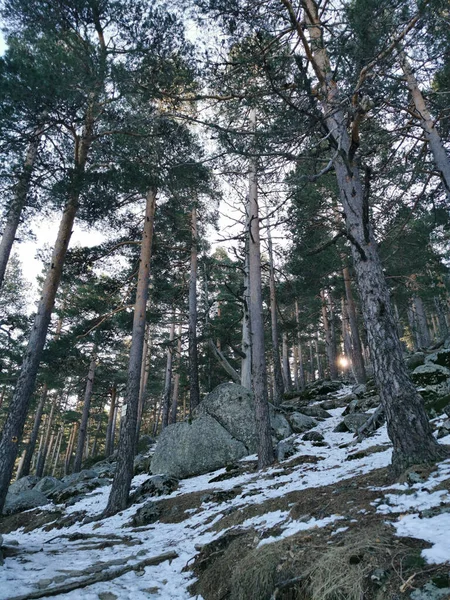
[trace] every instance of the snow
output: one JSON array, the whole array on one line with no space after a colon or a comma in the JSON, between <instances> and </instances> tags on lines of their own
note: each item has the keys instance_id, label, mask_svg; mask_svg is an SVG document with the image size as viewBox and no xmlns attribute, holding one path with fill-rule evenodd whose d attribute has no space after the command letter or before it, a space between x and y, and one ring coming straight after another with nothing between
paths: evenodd
<instances>
[{"instance_id":1,"label":"snow","mask_svg":"<svg viewBox=\"0 0 450 600\"><path fill-rule=\"evenodd\" d=\"M174 550L179 557L155 566L148 566L141 570L131 571L111 581L100 583L57 596L69 600L97 600L101 592L111 592L122 600L132 599L181 600L191 598L187 588L193 581L192 573L183 569L192 562L202 546L223 535L227 530L215 531L212 526L223 517L224 513L283 497L290 492L334 484L388 465L391 459L391 450L385 426L354 447L352 433L334 433L333 429L340 422L343 408L330 410L332 417L319 423L316 429L324 435L327 446L316 447L296 436L297 453L288 460L302 456L316 457L321 460L302 463L289 471L282 463L260 473L248 472L226 480L211 483L212 479L224 473L226 469L180 481L178 489L170 495L150 499L156 502L194 492L226 491L240 486L243 490L227 502L204 501L199 510L191 509L181 523L158 523L138 528L133 527L131 519L142 504L136 504L121 513L102 521L74 525L48 531L39 529L26 533L18 531L3 536L5 545L18 541L18 555L6 558L4 567L0 571L0 600L8 600L22 594L27 595L45 584L53 586L84 578L92 567L102 570L109 568L105 563L118 561L116 566L135 565L146 558ZM450 513L434 514L426 519L420 511L437 508L443 503L450 505L448 490L435 488L450 478L450 461L444 461L426 482L411 485L403 484L375 489L380 496L374 508L391 521L398 536L411 536L429 542L433 547L423 551L424 558L431 563L450 562ZM344 532L357 514L362 520L366 511L362 509L349 516L333 514L316 519L309 514L294 520L286 510L275 510L246 519L240 526L254 528L259 538L259 545L269 544L302 531L330 526L330 536ZM99 515L107 505L110 485L95 490L73 505L64 508L65 515L85 510L91 516ZM348 461L347 456L356 450L360 451L376 445L386 445L386 450ZM92 534L92 539L69 540L68 536L75 534ZM133 479L133 488L147 480L148 475L139 475ZM99 547L99 542L117 538L117 544L110 547ZM254 461L257 457L247 457L242 463ZM340 392L341 396L351 393L348 389ZM340 526L331 531L332 525L340 522Z\"/></svg>"}]
</instances>

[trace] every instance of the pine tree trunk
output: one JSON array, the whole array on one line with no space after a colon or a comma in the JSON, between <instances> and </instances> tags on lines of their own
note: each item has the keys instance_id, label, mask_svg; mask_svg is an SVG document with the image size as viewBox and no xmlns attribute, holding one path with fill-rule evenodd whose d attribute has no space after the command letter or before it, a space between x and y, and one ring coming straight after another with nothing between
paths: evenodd
<instances>
[{"instance_id":1,"label":"pine tree trunk","mask_svg":"<svg viewBox=\"0 0 450 600\"><path fill-rule=\"evenodd\" d=\"M37 477L42 477L43 475L46 460L49 449L51 434L52 430L54 413L56 404L56 400L52 402L50 411L46 425L46 429L43 446L41 451L38 456L36 468L36 473L35 473Z\"/></svg>"},{"instance_id":2,"label":"pine tree trunk","mask_svg":"<svg viewBox=\"0 0 450 600\"><path fill-rule=\"evenodd\" d=\"M329 370L330 379L337 379L337 369L336 350L332 336L330 324L327 309L327 299L324 291L322 289L321 294L322 306L322 316L324 328L327 358Z\"/></svg>"},{"instance_id":3,"label":"pine tree trunk","mask_svg":"<svg viewBox=\"0 0 450 600\"><path fill-rule=\"evenodd\" d=\"M353 375L354 379L358 382L355 369L352 358L353 351L352 344L348 312L347 304L346 300L343 296L341 301L342 327L342 333L344 350L344 354L347 359ZM343 372L345 376L347 369L347 365L343 365Z\"/></svg>"},{"instance_id":4,"label":"pine tree trunk","mask_svg":"<svg viewBox=\"0 0 450 600\"><path fill-rule=\"evenodd\" d=\"M312 383L315 379L314 356L313 358L313 344L312 340L310 340L309 345L310 365L310 377Z\"/></svg>"},{"instance_id":5,"label":"pine tree trunk","mask_svg":"<svg viewBox=\"0 0 450 600\"><path fill-rule=\"evenodd\" d=\"M174 316L170 327L169 338L169 342L166 353L166 361L165 380L162 404L163 408L162 413L162 427L163 429L168 426L172 386L172 377L173 355L173 344L175 328L175 318Z\"/></svg>"},{"instance_id":6,"label":"pine tree trunk","mask_svg":"<svg viewBox=\"0 0 450 600\"><path fill-rule=\"evenodd\" d=\"M108 457L112 454L113 449L114 431L114 424L116 405L116 398L117 388L116 383L113 383L111 390L111 400L106 433L105 446L105 456Z\"/></svg>"},{"instance_id":7,"label":"pine tree trunk","mask_svg":"<svg viewBox=\"0 0 450 600\"><path fill-rule=\"evenodd\" d=\"M242 332L242 351L244 356L241 362L241 377L240 382L242 386L250 390L252 389L251 368L252 370L251 351L251 345L250 322L249 307L250 303L249 288L248 263L248 253L249 247L248 234L246 234L245 254L244 265L244 279L243 284L244 288L243 295L243 309Z\"/></svg>"},{"instance_id":8,"label":"pine tree trunk","mask_svg":"<svg viewBox=\"0 0 450 600\"><path fill-rule=\"evenodd\" d=\"M77 432L78 427L78 423L74 423L69 439L64 462L64 475L68 475L70 471L70 467L73 450L75 440Z\"/></svg>"},{"instance_id":9,"label":"pine tree trunk","mask_svg":"<svg viewBox=\"0 0 450 600\"><path fill-rule=\"evenodd\" d=\"M17 477L18 479L29 475L30 471L31 463L37 440L42 419L43 410L47 396L48 388L47 384L44 384L43 388L37 409L32 430L20 471Z\"/></svg>"},{"instance_id":10,"label":"pine tree trunk","mask_svg":"<svg viewBox=\"0 0 450 600\"><path fill-rule=\"evenodd\" d=\"M191 214L191 252L190 269L189 292L189 320L188 333L189 373L190 395L190 410L192 411L200 402L200 391L199 386L198 363L197 332L197 280L198 258L198 245L197 212L195 206Z\"/></svg>"},{"instance_id":11,"label":"pine tree trunk","mask_svg":"<svg viewBox=\"0 0 450 600\"><path fill-rule=\"evenodd\" d=\"M96 367L97 363L96 348L94 345L86 382L82 415L79 430L77 446L74 462L73 471L75 473L79 472L81 469L83 457L83 451L85 447L91 401Z\"/></svg>"},{"instance_id":12,"label":"pine tree trunk","mask_svg":"<svg viewBox=\"0 0 450 600\"><path fill-rule=\"evenodd\" d=\"M421 298L416 295L413 299L413 303L415 319L416 324L419 343L419 347L425 349L429 347L431 343L430 334L428 326L427 319L423 302Z\"/></svg>"},{"instance_id":13,"label":"pine tree trunk","mask_svg":"<svg viewBox=\"0 0 450 600\"><path fill-rule=\"evenodd\" d=\"M179 392L180 375L181 365L182 337L182 326L181 321L178 326L177 335L176 369L173 386L172 401L170 413L169 423L172 424L176 423L177 417L177 412Z\"/></svg>"},{"instance_id":14,"label":"pine tree trunk","mask_svg":"<svg viewBox=\"0 0 450 600\"><path fill-rule=\"evenodd\" d=\"M285 391L292 391L292 382L290 365L289 358L289 348L288 344L287 333L283 331L282 338L282 367L284 387Z\"/></svg>"},{"instance_id":15,"label":"pine tree trunk","mask_svg":"<svg viewBox=\"0 0 450 600\"><path fill-rule=\"evenodd\" d=\"M305 388L306 382L304 367L302 347L301 338L300 325L299 310L298 301L296 298L295 303L295 313L296 323L297 337L298 357L299 363L298 361L299 371L299 381L300 389L302 390Z\"/></svg>"},{"instance_id":16,"label":"pine tree trunk","mask_svg":"<svg viewBox=\"0 0 450 600\"><path fill-rule=\"evenodd\" d=\"M272 241L269 226L267 231L268 239L269 263L269 278L270 300L271 325L272 347L273 380L274 384L273 389L273 403L278 406L282 402L285 389L285 385L283 377L279 347L279 337L277 309L274 266Z\"/></svg>"},{"instance_id":17,"label":"pine tree trunk","mask_svg":"<svg viewBox=\"0 0 450 600\"><path fill-rule=\"evenodd\" d=\"M315 352L317 368L318 378L320 380L324 378L324 374L321 361L319 349L319 337L318 333L316 333L315 340Z\"/></svg>"},{"instance_id":18,"label":"pine tree trunk","mask_svg":"<svg viewBox=\"0 0 450 600\"><path fill-rule=\"evenodd\" d=\"M92 104L87 113L81 138L76 146L75 167L71 191L60 222L59 229L49 269L43 286L39 305L14 393L10 404L8 416L4 425L0 442L0 514L3 508L17 453L18 443L22 433L32 395L43 350L66 255L72 232L73 225L78 208L81 190L88 154L92 140L94 121Z\"/></svg>"},{"instance_id":19,"label":"pine tree trunk","mask_svg":"<svg viewBox=\"0 0 450 600\"><path fill-rule=\"evenodd\" d=\"M343 275L346 296L347 304L347 310L352 342L352 350L351 354L352 366L354 372L358 383L365 383L367 379L359 331L355 304L352 291L350 274L348 266L344 266L342 271Z\"/></svg>"},{"instance_id":20,"label":"pine tree trunk","mask_svg":"<svg viewBox=\"0 0 450 600\"><path fill-rule=\"evenodd\" d=\"M56 476L59 458L61 450L63 438L64 436L64 428L62 425L60 432L60 434L59 441L55 458L53 466L52 475L54 477Z\"/></svg>"},{"instance_id":21,"label":"pine tree trunk","mask_svg":"<svg viewBox=\"0 0 450 600\"><path fill-rule=\"evenodd\" d=\"M144 339L143 355L142 360L140 383L139 400L136 438L138 442L139 438L146 399L146 392L150 366L150 353L151 349L150 330L150 325L146 324L146 331Z\"/></svg>"},{"instance_id":22,"label":"pine tree trunk","mask_svg":"<svg viewBox=\"0 0 450 600\"><path fill-rule=\"evenodd\" d=\"M12 202L7 214L6 220L0 244L0 290L2 286L12 247L29 192L32 174L36 159L40 142L44 128L40 125L35 131L33 136L28 146L22 172L16 185Z\"/></svg>"},{"instance_id":23,"label":"pine tree trunk","mask_svg":"<svg viewBox=\"0 0 450 600\"><path fill-rule=\"evenodd\" d=\"M369 218L368 193L369 182L366 176L366 185L363 189L359 167L354 158L354 149L347 128L347 116L344 112L338 86L332 78L332 71L322 37L322 25L319 18L317 5L314 0L303 0L314 62L313 67L321 85L322 93L321 101L326 123L332 139L340 151L334 155L334 166L345 218L347 234L351 242L352 253L375 379L386 416L388 433L393 445L392 467L397 474L412 464L432 462L447 454L435 439L424 408L422 400L410 378L404 361L391 306L389 292ZM301 27L289 0L282 0L283 4L291 9L290 16L298 32Z\"/></svg>"},{"instance_id":24,"label":"pine tree trunk","mask_svg":"<svg viewBox=\"0 0 450 600\"><path fill-rule=\"evenodd\" d=\"M407 314L409 327L411 334L411 339L414 351L418 351L420 349L421 345L416 322L415 314L413 306L409 306L407 309Z\"/></svg>"},{"instance_id":25,"label":"pine tree trunk","mask_svg":"<svg viewBox=\"0 0 450 600\"><path fill-rule=\"evenodd\" d=\"M445 313L441 303L441 299L438 297L434 297L434 302L436 310L437 318L438 318L439 330L441 339L444 340L448 337L449 332L445 317Z\"/></svg>"},{"instance_id":26,"label":"pine tree trunk","mask_svg":"<svg viewBox=\"0 0 450 600\"><path fill-rule=\"evenodd\" d=\"M400 52L400 61L406 80L417 113L416 115L423 130L430 147L433 157L446 193L448 202L450 203L450 161L440 136L435 126L435 121L431 116L410 65L404 52Z\"/></svg>"},{"instance_id":27,"label":"pine tree trunk","mask_svg":"<svg viewBox=\"0 0 450 600\"><path fill-rule=\"evenodd\" d=\"M147 195L144 225L142 238L136 297L133 321L132 339L129 360L127 384L125 398L125 405L122 414L116 469L105 515L111 515L126 508L133 474L136 442L137 418L139 398L141 368L145 331L151 255L152 251L153 228L156 202L156 190L150 190Z\"/></svg>"},{"instance_id":28,"label":"pine tree trunk","mask_svg":"<svg viewBox=\"0 0 450 600\"><path fill-rule=\"evenodd\" d=\"M273 463L274 457L270 427L264 337L264 328L262 294L259 215L257 191L257 174L256 163L253 159L250 164L249 191L248 227L249 233L249 269L250 291L250 319L252 342L252 382L255 404L256 427L258 438L258 467L263 468ZM254 128L256 125L256 116L252 110L251 123Z\"/></svg>"}]
</instances>

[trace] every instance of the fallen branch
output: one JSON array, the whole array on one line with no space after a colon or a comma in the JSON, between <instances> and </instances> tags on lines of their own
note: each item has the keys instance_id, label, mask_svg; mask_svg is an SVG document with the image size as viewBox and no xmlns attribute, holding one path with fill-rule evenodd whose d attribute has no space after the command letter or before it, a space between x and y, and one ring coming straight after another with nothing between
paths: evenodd
<instances>
[{"instance_id":1,"label":"fallen branch","mask_svg":"<svg viewBox=\"0 0 450 600\"><path fill-rule=\"evenodd\" d=\"M32 600L51 596L55 596L72 591L76 589L81 589L100 582L110 581L125 574L133 570L139 570L149 566L158 565L165 561L174 559L178 557L177 553L173 551L156 556L151 557L130 565L126 565L120 568L107 571L103 571L81 580L72 582L58 586L43 589L23 595L12 597L8 600Z\"/></svg>"},{"instance_id":2,"label":"fallen branch","mask_svg":"<svg viewBox=\"0 0 450 600\"><path fill-rule=\"evenodd\" d=\"M364 437L376 429L379 421L384 418L384 409L381 404L370 417L357 431L355 435L356 439L353 441L353 445L362 441Z\"/></svg>"}]
</instances>

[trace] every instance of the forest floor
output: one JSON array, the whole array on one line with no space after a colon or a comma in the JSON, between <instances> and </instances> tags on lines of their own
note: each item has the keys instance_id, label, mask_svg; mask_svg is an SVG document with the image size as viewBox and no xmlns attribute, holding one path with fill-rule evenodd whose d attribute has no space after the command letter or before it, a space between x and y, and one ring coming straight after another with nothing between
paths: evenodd
<instances>
[{"instance_id":1,"label":"forest floor","mask_svg":"<svg viewBox=\"0 0 450 600\"><path fill-rule=\"evenodd\" d=\"M51 505L22 514L15 524L21 528L3 534L6 559L0 570L0 600L56 597L73 600L183 599L187 598L261 600L265 598L330 598L334 586L341 598L399 598L449 598L450 532L450 459L427 469L411 469L400 483L392 480L388 467L392 453L385 426L357 445L352 445L353 433L333 433L344 409L338 408L315 429L323 434L327 445L317 446L296 436L296 455L259 473L255 467L256 457L247 457L235 467L180 481L178 489L169 495L150 499L156 516L153 523L137 527L134 517L147 500L107 519L86 521L101 514L108 500L109 485L93 491L71 506ZM435 596L420 595L425 584L439 587ZM141 474L133 479L134 489L150 477ZM309 596L293 591L303 585L313 590ZM369 581L371 591L357 591ZM450 436L439 441L450 445Z\"/></svg>"}]
</instances>

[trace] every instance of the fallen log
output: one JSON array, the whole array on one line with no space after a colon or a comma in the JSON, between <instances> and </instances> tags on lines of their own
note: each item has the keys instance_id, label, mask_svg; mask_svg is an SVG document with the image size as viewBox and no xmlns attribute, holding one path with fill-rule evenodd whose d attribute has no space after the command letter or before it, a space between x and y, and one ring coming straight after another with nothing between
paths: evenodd
<instances>
[{"instance_id":1,"label":"fallen log","mask_svg":"<svg viewBox=\"0 0 450 600\"><path fill-rule=\"evenodd\" d=\"M151 557L130 565L125 565L118 569L114 569L97 573L91 576L78 581L74 581L61 585L29 592L23 595L12 597L8 600L33 600L50 596L56 596L61 594L70 592L76 589L81 589L100 582L110 581L127 573L133 570L139 570L149 566L157 565L163 562L177 558L178 554L174 551Z\"/></svg>"}]
</instances>

